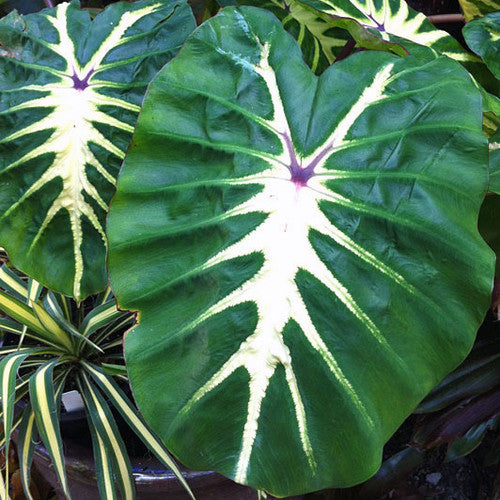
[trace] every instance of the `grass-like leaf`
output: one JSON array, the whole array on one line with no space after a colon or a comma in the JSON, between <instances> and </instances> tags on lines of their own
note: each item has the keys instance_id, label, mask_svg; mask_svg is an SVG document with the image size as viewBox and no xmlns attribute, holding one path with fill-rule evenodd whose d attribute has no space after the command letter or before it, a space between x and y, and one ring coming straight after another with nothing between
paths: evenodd
<instances>
[{"instance_id":1,"label":"grass-like leaf","mask_svg":"<svg viewBox=\"0 0 500 500\"><path fill-rule=\"evenodd\" d=\"M131 500L135 498L135 489L130 462L122 439L110 410L105 400L96 388L91 384L87 375L83 372L80 378L81 382L80 386L85 405L97 436L104 444L104 448L107 458L101 463L107 468L100 471L100 475L105 483L101 489L108 492L111 479L109 475L111 465L123 499L126 500Z\"/></svg>"},{"instance_id":2,"label":"grass-like leaf","mask_svg":"<svg viewBox=\"0 0 500 500\"><path fill-rule=\"evenodd\" d=\"M65 463L58 418L59 413L56 403L56 392L54 388L53 372L58 360L56 359L41 366L30 379L30 398L36 420L36 424L43 442L51 458L54 468L63 490L67 497L70 498L69 488L65 471Z\"/></svg>"}]
</instances>

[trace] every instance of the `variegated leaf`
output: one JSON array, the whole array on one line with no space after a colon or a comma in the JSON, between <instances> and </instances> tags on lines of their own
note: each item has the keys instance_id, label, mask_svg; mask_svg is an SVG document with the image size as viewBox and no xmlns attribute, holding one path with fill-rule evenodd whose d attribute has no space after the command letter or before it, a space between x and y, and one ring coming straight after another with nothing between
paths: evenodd
<instances>
[{"instance_id":1,"label":"variegated leaf","mask_svg":"<svg viewBox=\"0 0 500 500\"><path fill-rule=\"evenodd\" d=\"M0 181L0 242L7 249L14 265L50 288L74 297L79 300L106 287L105 257L106 247L104 223L109 201L114 191L115 179L130 139L145 89L153 75L174 55L194 26L193 15L184 0L143 0L132 3L115 3L91 20L88 12L80 10L78 2L62 3L55 8L22 17L15 12L0 21Z\"/></svg>"},{"instance_id":2,"label":"variegated leaf","mask_svg":"<svg viewBox=\"0 0 500 500\"><path fill-rule=\"evenodd\" d=\"M358 20L347 17L333 17L325 16L308 7L297 0L219 0L220 5L251 5L269 10L281 20L284 28L296 39L301 48L305 61L315 74L320 74L342 54L342 49L349 43L353 42L352 50L355 44L351 34L363 47L375 50L388 50L400 55L406 55L407 51L402 46L379 37L369 31Z\"/></svg>"},{"instance_id":3,"label":"variegated leaf","mask_svg":"<svg viewBox=\"0 0 500 500\"><path fill-rule=\"evenodd\" d=\"M66 474L64 453L59 426L59 413L57 405L58 395L55 387L53 374L54 368L58 361L58 360L47 362L38 369L35 374L31 376L29 384L30 400L35 417L36 424L43 442L51 458L56 473L63 491L69 500L70 496Z\"/></svg>"},{"instance_id":4,"label":"variegated leaf","mask_svg":"<svg viewBox=\"0 0 500 500\"><path fill-rule=\"evenodd\" d=\"M496 0L459 0L459 3L463 11L466 22L474 19L479 18L486 14L500 10L500 3Z\"/></svg>"},{"instance_id":5,"label":"variegated leaf","mask_svg":"<svg viewBox=\"0 0 500 500\"><path fill-rule=\"evenodd\" d=\"M327 21L336 22L340 19L348 19L355 20L359 26L364 27L364 32L355 24L345 25L361 47L372 48L378 48L373 45L373 40L364 33L365 31L382 40L404 47L410 54L428 56L422 48L427 47L439 53L452 58L463 64L486 90L497 93L498 87L494 77L480 59L467 51L452 37L444 31L436 29L426 18L423 14L417 12L409 7L404 0L298 0L304 7L308 8ZM395 50L388 46L384 50Z\"/></svg>"},{"instance_id":6,"label":"variegated leaf","mask_svg":"<svg viewBox=\"0 0 500 500\"><path fill-rule=\"evenodd\" d=\"M17 299L22 301L26 303L29 293L28 294L27 284L12 271L7 265L8 264L3 264L0 269L0 287L7 292Z\"/></svg>"},{"instance_id":7,"label":"variegated leaf","mask_svg":"<svg viewBox=\"0 0 500 500\"><path fill-rule=\"evenodd\" d=\"M100 455L103 451L100 443L104 443L107 457L100 463L104 468L99 472L100 483L99 487L104 499L111 498L108 493L115 479L121 493L123 500L135 500L135 487L129 458L124 443L108 405L103 397L93 385L86 374L82 372L80 378L80 389L85 403L85 407L93 428L92 431L97 439L97 444L94 439L94 448L98 445Z\"/></svg>"},{"instance_id":8,"label":"variegated leaf","mask_svg":"<svg viewBox=\"0 0 500 500\"><path fill-rule=\"evenodd\" d=\"M191 468L218 470L239 482L283 496L362 481L378 469L383 444L429 390L466 356L490 300L494 256L477 232L477 215L488 184L486 140L481 132L481 97L463 67L445 56L424 63L415 57L400 58L384 52L361 52L331 66L318 79L304 63L300 49L274 16L258 8L227 8L200 27L150 85L108 219L110 281L120 307L139 311L139 323L125 337L126 359L134 394L144 417L173 453Z\"/></svg>"},{"instance_id":9,"label":"variegated leaf","mask_svg":"<svg viewBox=\"0 0 500 500\"><path fill-rule=\"evenodd\" d=\"M2 416L2 431L7 438L5 442L5 456L9 457L9 452L10 436L12 431L14 415L14 405L16 398L16 381L19 368L24 360L33 352L30 350L22 350L18 352L10 354L3 358L0 363L0 397ZM6 491L8 491L9 481L9 460L6 460L5 472L6 480Z\"/></svg>"},{"instance_id":10,"label":"variegated leaf","mask_svg":"<svg viewBox=\"0 0 500 500\"><path fill-rule=\"evenodd\" d=\"M28 405L23 412L17 441L17 448L21 480L24 492L28 500L34 500L30 490L31 466L35 446L35 442L37 437L37 432L34 413L30 405Z\"/></svg>"},{"instance_id":11,"label":"variegated leaf","mask_svg":"<svg viewBox=\"0 0 500 500\"><path fill-rule=\"evenodd\" d=\"M139 414L136 408L123 393L111 376L106 373L95 366L85 362L83 365L87 372L90 374L106 396L130 427L156 457L175 474L184 487L189 496L194 500L195 498L186 481L183 477L177 465L161 442L148 427Z\"/></svg>"}]
</instances>

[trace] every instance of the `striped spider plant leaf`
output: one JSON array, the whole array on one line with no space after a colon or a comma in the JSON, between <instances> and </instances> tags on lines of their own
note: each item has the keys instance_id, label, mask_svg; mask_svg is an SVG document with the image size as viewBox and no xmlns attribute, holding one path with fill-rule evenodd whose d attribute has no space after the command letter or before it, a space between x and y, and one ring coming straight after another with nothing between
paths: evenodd
<instances>
[{"instance_id":1,"label":"striped spider plant leaf","mask_svg":"<svg viewBox=\"0 0 500 500\"><path fill-rule=\"evenodd\" d=\"M134 406L115 382L112 377L107 374L96 366L84 361L83 365L85 369L92 377L100 388L130 427L149 449L164 465L172 470L181 482L189 495L194 500L194 496L178 467L160 440L151 430L141 417Z\"/></svg>"},{"instance_id":2,"label":"striped spider plant leaf","mask_svg":"<svg viewBox=\"0 0 500 500\"><path fill-rule=\"evenodd\" d=\"M317 78L304 63L300 48L271 13L252 7L230 8L204 23L150 85L119 180L108 221L110 282L120 308L139 312L137 324L125 335L125 353L132 389L142 415L172 453L190 468L214 470L279 497L335 486L344 487L364 480L379 468L383 444L431 388L465 357L488 306L495 258L477 231L477 216L488 184L486 139L481 132L481 97L465 69L444 55L426 60L380 52L361 52L335 64Z\"/></svg>"},{"instance_id":3,"label":"striped spider plant leaf","mask_svg":"<svg viewBox=\"0 0 500 500\"><path fill-rule=\"evenodd\" d=\"M33 351L29 350L23 350L8 355L0 361L0 397L2 416L2 424L4 436L11 436L14 415L14 407L16 396L16 381L19 367L22 363ZM5 491L8 492L9 488L9 459L5 460ZM10 439L7 439L4 446L5 457L9 457L9 451Z\"/></svg>"},{"instance_id":4,"label":"striped spider plant leaf","mask_svg":"<svg viewBox=\"0 0 500 500\"><path fill-rule=\"evenodd\" d=\"M114 484L113 465L111 459L110 454L105 442L97 431L95 425L92 421L89 414L88 421L92 439L95 465L95 471L98 483L99 492L100 492L102 500L113 500L117 498L117 492Z\"/></svg>"},{"instance_id":5,"label":"striped spider plant leaf","mask_svg":"<svg viewBox=\"0 0 500 500\"><path fill-rule=\"evenodd\" d=\"M14 265L47 287L80 300L105 288L107 283L105 267L106 243L104 223L109 201L114 191L116 176L130 139L145 89L151 78L177 51L196 23L185 0L146 0L114 3L91 20L88 13L80 8L77 0L38 13L21 16L14 12L0 21L0 181L0 238Z\"/></svg>"},{"instance_id":6,"label":"striped spider plant leaf","mask_svg":"<svg viewBox=\"0 0 500 500\"><path fill-rule=\"evenodd\" d=\"M463 34L468 46L478 55L481 57L495 77L500 79L500 11L488 14L481 18L467 23L463 29Z\"/></svg>"},{"instance_id":7,"label":"striped spider plant leaf","mask_svg":"<svg viewBox=\"0 0 500 500\"><path fill-rule=\"evenodd\" d=\"M70 494L65 469L65 462L61 436L59 426L59 405L56 403L59 398L58 392L55 388L54 377L54 369L59 360L55 360L44 363L30 378L29 386L30 400L35 417L35 422L42 440L48 452L63 491L67 498L70 499Z\"/></svg>"},{"instance_id":8,"label":"striped spider plant leaf","mask_svg":"<svg viewBox=\"0 0 500 500\"><path fill-rule=\"evenodd\" d=\"M103 498L114 498L107 493L114 488L114 478L117 483L123 500L131 500L135 499L135 487L129 458L122 438L118 430L116 423L107 403L96 387L95 388L83 371L80 375L80 390L93 428L92 433L96 435L97 444L94 439L94 446L98 447L100 459L104 453L107 457L100 463L103 467L99 474L99 489Z\"/></svg>"},{"instance_id":9,"label":"striped spider plant leaf","mask_svg":"<svg viewBox=\"0 0 500 500\"><path fill-rule=\"evenodd\" d=\"M27 284L20 278L16 274L5 262L0 269L0 287L5 290L11 294L17 299L25 302L28 298L29 294Z\"/></svg>"},{"instance_id":10,"label":"striped spider plant leaf","mask_svg":"<svg viewBox=\"0 0 500 500\"><path fill-rule=\"evenodd\" d=\"M30 490L31 466L35 446L35 442L37 438L37 432L34 412L29 404L23 411L20 423L17 444L17 448L21 481L25 495L28 497L28 500L33 500Z\"/></svg>"}]
</instances>

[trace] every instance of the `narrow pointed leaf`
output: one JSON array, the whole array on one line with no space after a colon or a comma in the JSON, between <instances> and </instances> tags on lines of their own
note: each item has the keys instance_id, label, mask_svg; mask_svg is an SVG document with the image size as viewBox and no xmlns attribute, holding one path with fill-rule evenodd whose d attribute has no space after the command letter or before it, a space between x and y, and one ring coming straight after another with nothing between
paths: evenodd
<instances>
[{"instance_id":1,"label":"narrow pointed leaf","mask_svg":"<svg viewBox=\"0 0 500 500\"><path fill-rule=\"evenodd\" d=\"M87 336L87 337L100 328L101 328L126 315L123 311L118 310L115 301L111 300L95 308L87 315L82 323L81 330L83 335Z\"/></svg>"},{"instance_id":2,"label":"narrow pointed leaf","mask_svg":"<svg viewBox=\"0 0 500 500\"><path fill-rule=\"evenodd\" d=\"M41 293L43 290L43 286L35 280L31 278L29 278L28 283L28 290L27 303L29 303L29 301L37 302L39 300Z\"/></svg>"},{"instance_id":3,"label":"narrow pointed leaf","mask_svg":"<svg viewBox=\"0 0 500 500\"><path fill-rule=\"evenodd\" d=\"M3 264L0 269L0 287L11 294L17 299L25 302L28 296L28 291L26 283L13 272L7 265L8 264Z\"/></svg>"},{"instance_id":4,"label":"narrow pointed leaf","mask_svg":"<svg viewBox=\"0 0 500 500\"><path fill-rule=\"evenodd\" d=\"M0 181L3 187L0 198L0 240L7 250L14 265L51 289L82 299L105 288L107 283L105 267L106 242L104 224L109 201L114 190L115 179L126 150L146 86L157 71L172 57L195 26L191 12L185 0L144 0L133 3L125 2L114 3L91 20L88 12L80 10L78 1L60 3L56 8L24 16L13 13L0 22L0 159Z\"/></svg>"},{"instance_id":5,"label":"narrow pointed leaf","mask_svg":"<svg viewBox=\"0 0 500 500\"><path fill-rule=\"evenodd\" d=\"M101 499L106 500L113 500L117 498L117 494L114 482L114 478L112 468L113 466L109 454L109 448L107 447L105 442L98 433L90 415L88 418L89 428L91 433L93 446L93 453L95 464L95 470Z\"/></svg>"},{"instance_id":6,"label":"narrow pointed leaf","mask_svg":"<svg viewBox=\"0 0 500 500\"><path fill-rule=\"evenodd\" d=\"M51 335L40 321L39 319L32 309L22 302L7 294L0 290L0 309L5 313L12 317L13 319L26 326L32 330L46 337Z\"/></svg>"},{"instance_id":7,"label":"narrow pointed leaf","mask_svg":"<svg viewBox=\"0 0 500 500\"><path fill-rule=\"evenodd\" d=\"M14 418L11 428L10 432L12 433L14 431L18 428L21 422L21 416L19 416ZM2 430L0 433L0 448L3 448L6 444L7 441L5 432ZM9 441L10 439L11 435L9 433Z\"/></svg>"},{"instance_id":8,"label":"narrow pointed leaf","mask_svg":"<svg viewBox=\"0 0 500 500\"><path fill-rule=\"evenodd\" d=\"M17 442L17 448L20 474L24 492L28 500L33 500L30 490L31 470L31 466L35 445L35 441L37 437L37 431L35 421L35 416L31 406L28 405L23 412L22 418L20 424Z\"/></svg>"},{"instance_id":9,"label":"narrow pointed leaf","mask_svg":"<svg viewBox=\"0 0 500 500\"><path fill-rule=\"evenodd\" d=\"M477 231L477 215L488 185L486 138L482 134L481 97L466 71L450 58L440 57L424 63L412 56L401 58L385 52L361 52L331 66L318 79L304 63L300 49L274 16L257 8L227 8L196 30L181 50L150 85L130 149L123 166L108 221L110 281L120 308L139 311L138 324L125 337L126 360L133 391L141 413L173 454L192 469L214 469L242 483L282 496L361 482L379 468L383 444L431 388L467 355L490 299L495 258Z\"/></svg>"},{"instance_id":10,"label":"narrow pointed leaf","mask_svg":"<svg viewBox=\"0 0 500 500\"><path fill-rule=\"evenodd\" d=\"M87 338L74 327L71 322L67 320L63 311L60 307L55 295L49 290L43 301L46 311L55 324L57 324L58 331L62 333L62 337L66 340L68 345L72 347L73 343L86 344L96 351L103 352L101 348Z\"/></svg>"},{"instance_id":11,"label":"narrow pointed leaf","mask_svg":"<svg viewBox=\"0 0 500 500\"><path fill-rule=\"evenodd\" d=\"M103 465L108 467L108 476L104 479L106 483L104 490L109 490L109 483L112 479L109 476L109 465L112 464L115 478L118 484L123 500L130 500L135 498L135 487L130 463L126 449L108 405L100 393L90 382L86 373L81 373L81 391L89 415L98 438L104 442L107 456ZM99 475L104 476L104 470L102 470Z\"/></svg>"},{"instance_id":12,"label":"narrow pointed leaf","mask_svg":"<svg viewBox=\"0 0 500 500\"><path fill-rule=\"evenodd\" d=\"M84 367L97 383L127 423L148 448L163 464L171 469L181 482L191 498L195 499L193 494L174 460L171 457L159 438L154 434L141 417L134 406L121 390L111 377L95 366L88 363L84 363Z\"/></svg>"},{"instance_id":13,"label":"narrow pointed leaf","mask_svg":"<svg viewBox=\"0 0 500 500\"><path fill-rule=\"evenodd\" d=\"M66 476L64 455L62 441L59 427L58 410L56 403L56 392L54 388L53 372L58 360L47 363L40 367L37 371L30 379L30 399L35 416L36 424L44 445L50 456L56 473L62 488L67 497L70 497L68 485Z\"/></svg>"},{"instance_id":14,"label":"narrow pointed leaf","mask_svg":"<svg viewBox=\"0 0 500 500\"><path fill-rule=\"evenodd\" d=\"M7 356L0 361L0 396L2 416L2 422L3 432L7 439L5 443L6 471L6 487L8 491L9 477L9 461L7 457L9 457L9 451L10 437L12 430L12 426L14 415L14 407L16 396L16 381L18 370L22 363L33 351L21 351L23 352L14 353Z\"/></svg>"},{"instance_id":15,"label":"narrow pointed leaf","mask_svg":"<svg viewBox=\"0 0 500 500\"><path fill-rule=\"evenodd\" d=\"M23 333L23 326L19 323L15 321L11 320L7 318L0 318L0 331L8 332L13 333L20 335L24 334Z\"/></svg>"},{"instance_id":16,"label":"narrow pointed leaf","mask_svg":"<svg viewBox=\"0 0 500 500\"><path fill-rule=\"evenodd\" d=\"M35 302L31 302L30 306L39 321L47 333L49 333L56 343L70 350L72 349L72 342L71 335L59 325L57 321L41 306Z\"/></svg>"}]
</instances>

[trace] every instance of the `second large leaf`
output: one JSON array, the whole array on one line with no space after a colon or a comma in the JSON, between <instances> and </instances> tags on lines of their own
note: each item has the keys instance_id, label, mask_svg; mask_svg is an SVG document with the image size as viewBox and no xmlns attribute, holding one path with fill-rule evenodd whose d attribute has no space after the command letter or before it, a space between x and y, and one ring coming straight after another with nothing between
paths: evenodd
<instances>
[{"instance_id":1,"label":"second large leaf","mask_svg":"<svg viewBox=\"0 0 500 500\"><path fill-rule=\"evenodd\" d=\"M195 24L189 6L182 0L144 0L133 3L121 2L109 6L92 21L88 12L81 10L77 1L61 3L55 8L24 16L13 12L0 21L0 244L5 247L16 266L48 287L80 300L105 288L107 281L105 262L106 242L104 223L118 171L129 143L146 86L159 69L176 54Z\"/></svg>"},{"instance_id":2,"label":"second large leaf","mask_svg":"<svg viewBox=\"0 0 500 500\"><path fill-rule=\"evenodd\" d=\"M481 98L466 72L455 61L442 57L423 64L412 57L401 58L384 52L356 54L328 69L318 79L303 62L299 47L274 16L257 8L228 8L199 28L150 86L119 181L108 224L111 282L121 307L140 311L139 323L125 338L125 351L134 394L144 416L176 456L192 468L217 470L242 483L283 496L334 486L348 486L373 475L380 463L383 444L426 393L466 356L488 303L493 273L493 255L477 232L477 213L487 186L487 144L481 132Z\"/></svg>"}]
</instances>

